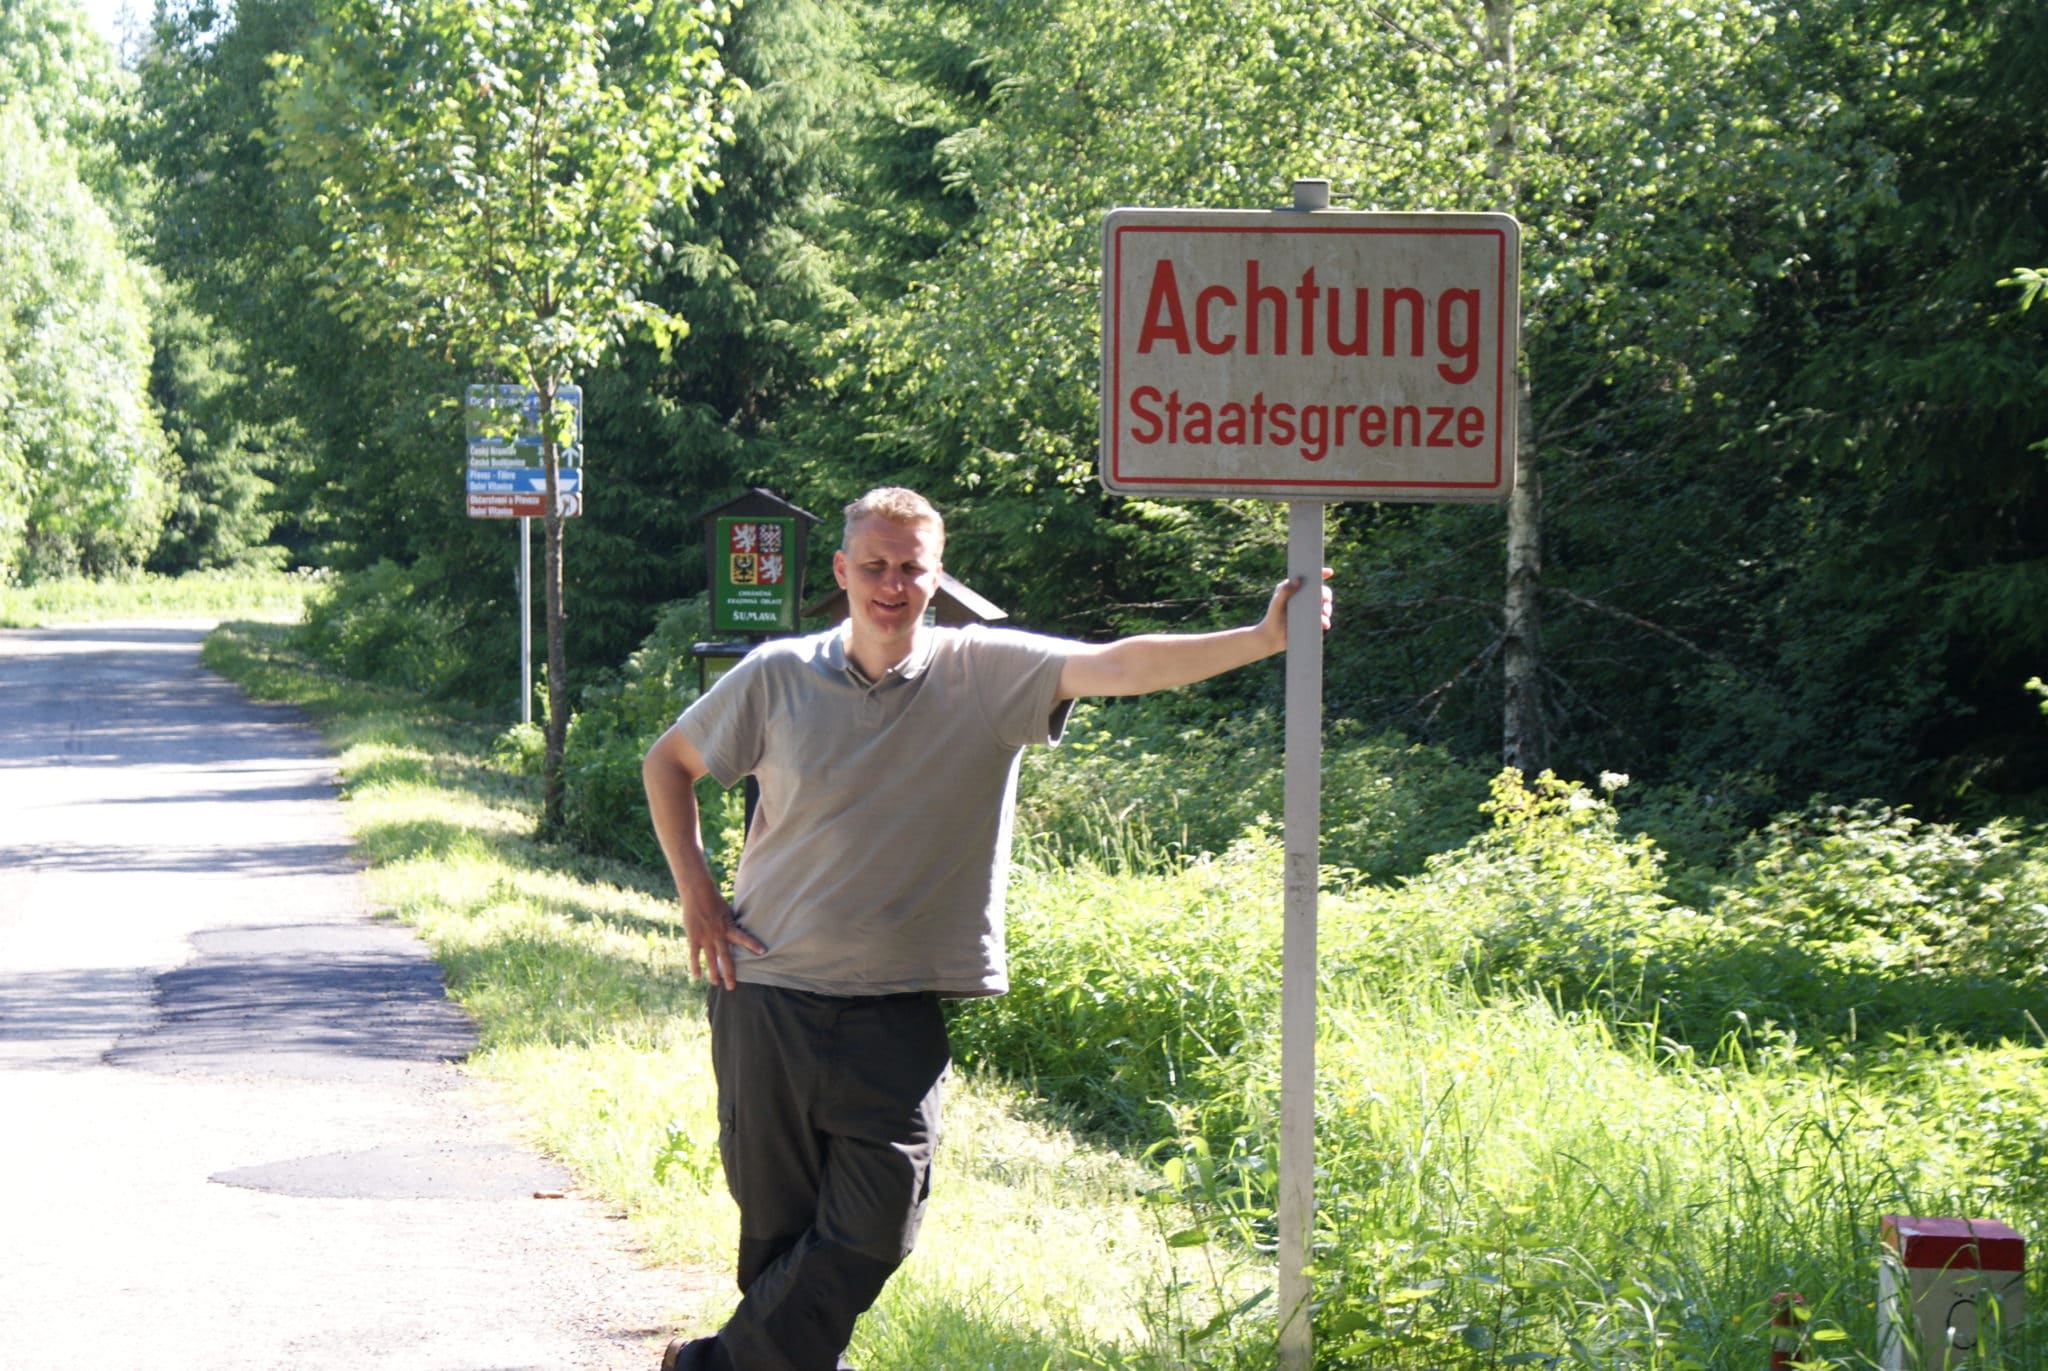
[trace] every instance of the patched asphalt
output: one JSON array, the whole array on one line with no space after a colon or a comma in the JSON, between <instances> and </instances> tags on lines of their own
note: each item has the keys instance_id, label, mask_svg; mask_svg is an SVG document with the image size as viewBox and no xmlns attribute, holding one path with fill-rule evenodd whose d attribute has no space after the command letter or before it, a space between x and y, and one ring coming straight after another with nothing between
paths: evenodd
<instances>
[{"instance_id":1,"label":"patched asphalt","mask_svg":"<svg viewBox=\"0 0 2048 1371\"><path fill-rule=\"evenodd\" d=\"M0 1369L62 1371L81 1365L139 1371L383 1368L400 1371L617 1371L652 1367L682 1312L689 1277L641 1261L627 1229L522 1138L519 1118L460 1068L475 1039L423 945L409 931L374 917L317 736L289 709L254 704L197 663L203 623L146 623L0 632L0 1236Z\"/></svg>"}]
</instances>

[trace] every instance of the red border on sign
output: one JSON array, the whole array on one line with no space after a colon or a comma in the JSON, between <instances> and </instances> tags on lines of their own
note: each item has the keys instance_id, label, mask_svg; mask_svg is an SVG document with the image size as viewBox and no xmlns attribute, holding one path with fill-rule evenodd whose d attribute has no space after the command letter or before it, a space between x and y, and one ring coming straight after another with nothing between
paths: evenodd
<instances>
[{"instance_id":1,"label":"red border on sign","mask_svg":"<svg viewBox=\"0 0 2048 1371\"><path fill-rule=\"evenodd\" d=\"M2024 1239L2007 1225L1990 1219L1925 1218L1889 1215L1881 1217L1881 1242L1908 1268L2021 1272L2024 1268Z\"/></svg>"},{"instance_id":2,"label":"red border on sign","mask_svg":"<svg viewBox=\"0 0 2048 1371\"><path fill-rule=\"evenodd\" d=\"M1508 234L1501 228L1314 225L1226 225L1130 224L1115 226L1110 298L1121 301L1123 236L1128 233L1165 233L1177 236L1214 233L1237 235L1284 234L1395 235L1493 237L1497 251L1497 299L1503 302L1497 325L1495 414L1505 414L1509 326L1505 304L1508 291ZM1110 428L1110 468L1115 482L1135 486L1290 488L1308 490L1492 490L1500 488L1505 464L1505 432L1495 433L1493 479L1486 481L1323 480L1309 478L1130 476L1121 471L1121 423ZM1113 413L1121 415L1123 394L1121 374L1123 317L1120 306L1114 313L1115 331L1111 342Z\"/></svg>"}]
</instances>

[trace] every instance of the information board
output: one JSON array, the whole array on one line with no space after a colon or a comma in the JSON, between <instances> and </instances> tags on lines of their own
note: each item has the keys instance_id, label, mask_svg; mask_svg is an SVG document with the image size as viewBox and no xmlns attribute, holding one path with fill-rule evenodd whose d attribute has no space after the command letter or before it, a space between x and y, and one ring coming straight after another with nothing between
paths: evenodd
<instances>
[{"instance_id":1,"label":"information board","mask_svg":"<svg viewBox=\"0 0 2048 1371\"><path fill-rule=\"evenodd\" d=\"M542 517L545 513L545 480L538 394L529 387L511 385L473 385L466 388L464 402L467 447L466 486L467 513L471 517ZM579 386L558 386L554 403L559 432L557 483L559 512L564 517L576 517L582 513L582 393Z\"/></svg>"},{"instance_id":2,"label":"information board","mask_svg":"<svg viewBox=\"0 0 2048 1371\"><path fill-rule=\"evenodd\" d=\"M790 557L796 542L794 518L755 517L715 518L713 563L716 581L712 595L712 628L718 632L763 632L795 629L798 617L796 569Z\"/></svg>"}]
</instances>

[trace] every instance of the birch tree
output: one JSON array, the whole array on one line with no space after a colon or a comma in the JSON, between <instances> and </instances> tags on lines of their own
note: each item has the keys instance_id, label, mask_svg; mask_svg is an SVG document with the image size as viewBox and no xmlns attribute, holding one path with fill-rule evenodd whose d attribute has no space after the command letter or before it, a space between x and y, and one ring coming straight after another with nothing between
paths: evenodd
<instances>
[{"instance_id":1,"label":"birch tree","mask_svg":"<svg viewBox=\"0 0 2048 1371\"><path fill-rule=\"evenodd\" d=\"M1756 265L1737 257L1725 224L1743 201L1788 193L1775 183L1763 190L1744 153L1803 160L1772 136L1772 103L1783 95L1764 72L1776 19L1769 6L1733 0L1688 5L1654 0L1618 5L1492 0L1385 0L1367 9L1381 55L1367 66L1382 79L1352 94L1363 197L1390 208L1470 203L1515 214L1524 224L1524 360L1516 491L1507 506L1505 587L1497 642L1503 685L1502 760L1531 774L1550 764L1543 642L1545 493L1554 451L1596 406L1616 415L1654 396L1675 415L1693 402L1746 327Z\"/></svg>"}]
</instances>

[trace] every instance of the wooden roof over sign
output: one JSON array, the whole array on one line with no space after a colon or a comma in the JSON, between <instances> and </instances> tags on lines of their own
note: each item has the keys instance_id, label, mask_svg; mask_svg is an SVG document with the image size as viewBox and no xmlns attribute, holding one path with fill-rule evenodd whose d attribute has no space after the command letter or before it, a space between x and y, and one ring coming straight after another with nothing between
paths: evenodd
<instances>
[{"instance_id":1,"label":"wooden roof over sign","mask_svg":"<svg viewBox=\"0 0 2048 1371\"><path fill-rule=\"evenodd\" d=\"M932 600L935 620L942 625L953 626L992 622L1007 618L1007 612L942 570L939 574L939 587ZM809 605L803 611L804 617L826 616L833 624L846 619L850 613L845 589L835 588L832 592Z\"/></svg>"}]
</instances>

